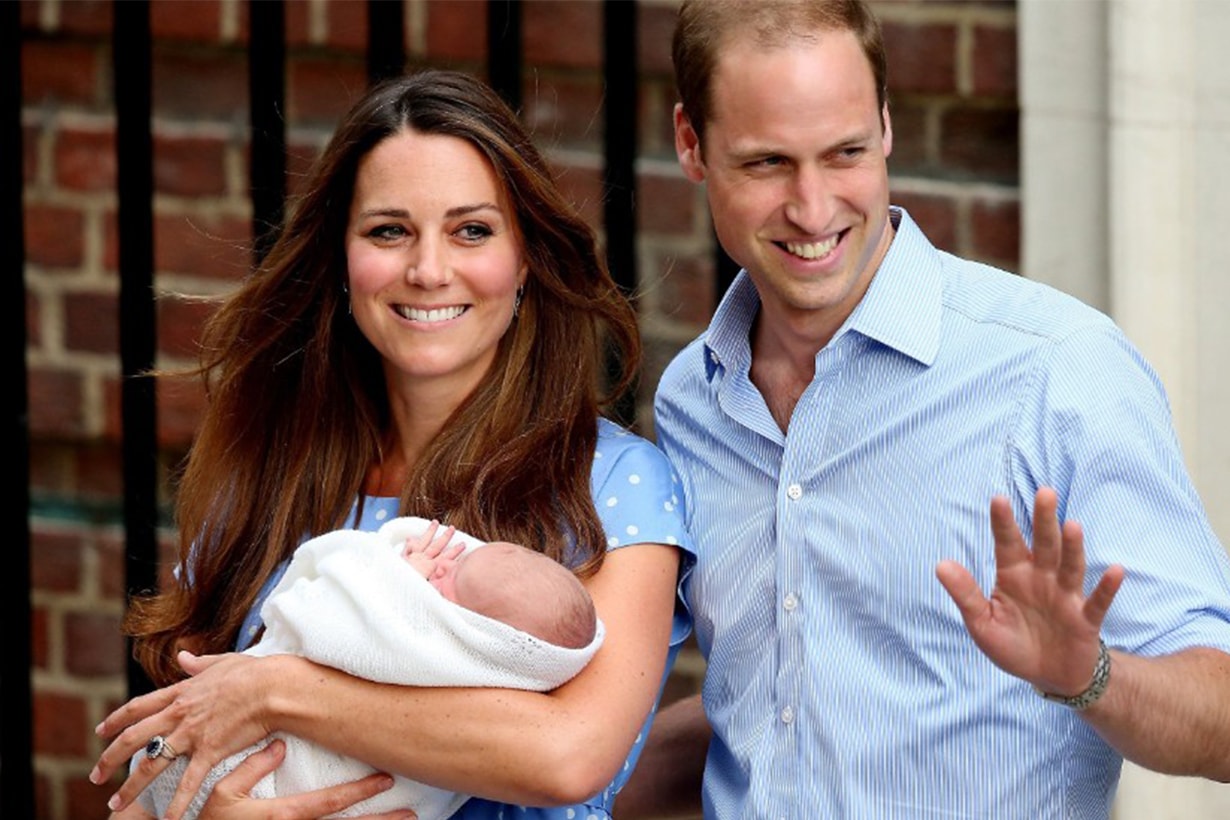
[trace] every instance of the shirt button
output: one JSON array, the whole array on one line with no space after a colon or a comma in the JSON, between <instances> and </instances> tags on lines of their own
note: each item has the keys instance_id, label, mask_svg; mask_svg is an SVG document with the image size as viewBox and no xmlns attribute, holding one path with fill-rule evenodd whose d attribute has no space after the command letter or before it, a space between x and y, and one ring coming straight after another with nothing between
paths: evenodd
<instances>
[{"instance_id":1,"label":"shirt button","mask_svg":"<svg viewBox=\"0 0 1230 820\"><path fill-rule=\"evenodd\" d=\"M802 487L797 484L791 484L787 490L788 497L793 500L797 500L802 496L803 492Z\"/></svg>"},{"instance_id":2,"label":"shirt button","mask_svg":"<svg viewBox=\"0 0 1230 820\"><path fill-rule=\"evenodd\" d=\"M709 357L712 363L716 365L720 363L719 358L716 352L710 351Z\"/></svg>"},{"instance_id":3,"label":"shirt button","mask_svg":"<svg viewBox=\"0 0 1230 820\"><path fill-rule=\"evenodd\" d=\"M790 724L793 722L795 716L793 708L790 706L786 706L781 710L780 716L783 723Z\"/></svg>"},{"instance_id":4,"label":"shirt button","mask_svg":"<svg viewBox=\"0 0 1230 820\"><path fill-rule=\"evenodd\" d=\"M793 593L788 593L783 600L783 606L786 611L793 611L798 606L798 600Z\"/></svg>"}]
</instances>

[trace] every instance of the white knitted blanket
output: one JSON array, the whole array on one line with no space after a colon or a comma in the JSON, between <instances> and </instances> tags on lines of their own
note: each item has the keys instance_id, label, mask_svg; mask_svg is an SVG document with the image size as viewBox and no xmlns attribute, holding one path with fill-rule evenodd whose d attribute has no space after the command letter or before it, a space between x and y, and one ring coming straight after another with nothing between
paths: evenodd
<instances>
[{"instance_id":1,"label":"white knitted blanket","mask_svg":"<svg viewBox=\"0 0 1230 820\"><path fill-rule=\"evenodd\" d=\"M600 621L592 644L579 650L556 646L448 601L399 555L407 535L421 533L429 521L410 517L390 520L375 533L339 529L302 543L261 610L266 630L261 640L245 652L258 657L289 652L376 682L421 686L482 686L547 691L574 677L599 648L605 632ZM299 738L278 733L287 745L287 756L280 768L259 782L251 795L264 798L299 793L362 778L375 769ZM423 820L447 819L468 797L396 776L393 788L330 817L347 817L410 808ZM162 817L188 761L182 756L148 786L140 798L147 811ZM196 817L216 782L269 739L224 760L212 769L186 817ZM482 542L458 532L453 543L464 542L468 551L482 546Z\"/></svg>"}]
</instances>

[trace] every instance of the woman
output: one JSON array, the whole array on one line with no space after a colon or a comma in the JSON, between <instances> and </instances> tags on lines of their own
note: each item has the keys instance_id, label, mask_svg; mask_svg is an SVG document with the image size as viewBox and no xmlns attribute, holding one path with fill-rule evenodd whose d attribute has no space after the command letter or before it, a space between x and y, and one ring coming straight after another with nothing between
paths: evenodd
<instances>
[{"instance_id":1,"label":"woman","mask_svg":"<svg viewBox=\"0 0 1230 820\"><path fill-rule=\"evenodd\" d=\"M161 690L129 702L100 724L99 734L113 739L90 778L102 783L154 737L163 756L142 757L110 805L128 818L133 797L177 754L191 757L168 817L177 818L212 764L277 730L416 780L474 795L457 817L496 818L513 806L561 806L515 816L607 817L616 791L632 768L672 657L689 628L676 609L677 578L691 559L676 488L665 460L653 446L599 417L604 354L613 345L622 366L607 399L627 389L640 356L634 313L605 270L592 233L560 196L542 159L510 110L486 86L460 73L425 72L376 87L350 111L318 162L286 229L259 272L222 306L206 328L203 365L210 401L179 490L177 505L184 583L134 607L129 623L141 661ZM401 513L437 519L480 537L534 545L582 576L607 630L602 650L579 676L551 693L482 689L425 689L374 684L292 656L257 658L234 654L259 633L259 605L302 539L342 526L370 529ZM239 786L210 801L205 814L216 817L252 816ZM294 803L295 816L313 817L336 807L340 792L325 790Z\"/></svg>"}]
</instances>

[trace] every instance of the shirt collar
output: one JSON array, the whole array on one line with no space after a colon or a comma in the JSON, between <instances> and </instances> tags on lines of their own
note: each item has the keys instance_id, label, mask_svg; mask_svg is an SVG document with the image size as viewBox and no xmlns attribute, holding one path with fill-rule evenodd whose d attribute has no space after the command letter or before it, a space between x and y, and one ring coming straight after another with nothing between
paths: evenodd
<instances>
[{"instance_id":1,"label":"shirt collar","mask_svg":"<svg viewBox=\"0 0 1230 820\"><path fill-rule=\"evenodd\" d=\"M893 206L890 210L896 234L866 293L851 315L833 337L833 342L851 330L885 345L926 365L933 364L939 348L943 293L942 264L939 252L931 245L905 209ZM706 378L711 381L718 368L750 369L750 330L760 305L759 296L745 269L741 270L720 302L707 331L704 345Z\"/></svg>"}]
</instances>

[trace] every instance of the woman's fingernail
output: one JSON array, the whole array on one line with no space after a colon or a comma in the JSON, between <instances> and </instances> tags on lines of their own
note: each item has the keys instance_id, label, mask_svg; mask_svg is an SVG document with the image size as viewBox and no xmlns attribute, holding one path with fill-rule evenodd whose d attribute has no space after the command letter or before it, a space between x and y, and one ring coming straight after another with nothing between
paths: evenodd
<instances>
[{"instance_id":1,"label":"woman's fingernail","mask_svg":"<svg viewBox=\"0 0 1230 820\"><path fill-rule=\"evenodd\" d=\"M101 773L98 767L96 765L91 771L88 777L89 781L95 785L102 783Z\"/></svg>"},{"instance_id":2,"label":"woman's fingernail","mask_svg":"<svg viewBox=\"0 0 1230 820\"><path fill-rule=\"evenodd\" d=\"M118 793L110 798L107 804L108 808L112 811L119 811L121 805L121 801Z\"/></svg>"},{"instance_id":3,"label":"woman's fingernail","mask_svg":"<svg viewBox=\"0 0 1230 820\"><path fill-rule=\"evenodd\" d=\"M104 722L97 725L94 730L95 734L102 736L105 723Z\"/></svg>"}]
</instances>

